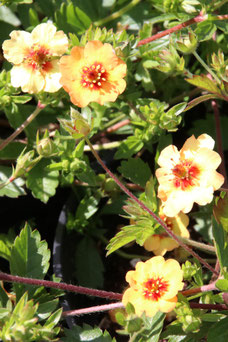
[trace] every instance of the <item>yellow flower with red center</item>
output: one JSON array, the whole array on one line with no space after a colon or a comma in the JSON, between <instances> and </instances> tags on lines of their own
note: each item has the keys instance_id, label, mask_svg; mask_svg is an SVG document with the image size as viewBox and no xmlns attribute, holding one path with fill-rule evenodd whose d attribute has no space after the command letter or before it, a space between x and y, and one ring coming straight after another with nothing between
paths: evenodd
<instances>
[{"instance_id":1,"label":"yellow flower with red center","mask_svg":"<svg viewBox=\"0 0 228 342\"><path fill-rule=\"evenodd\" d=\"M166 313L172 311L176 305L178 291L182 290L184 285L183 281L183 273L178 262L173 259L168 259L167 261L161 256L156 256L145 262L138 262L136 265L136 270L127 272L126 279L130 286L123 294L122 302L126 306L129 301L134 306L136 314L140 316L144 311L147 317L152 317L159 311Z\"/></svg>"},{"instance_id":2,"label":"yellow flower with red center","mask_svg":"<svg viewBox=\"0 0 228 342\"><path fill-rule=\"evenodd\" d=\"M125 80L123 78L126 74L126 63L116 56L112 46L109 44L104 44L99 41L90 41L83 47L76 46L72 48L70 56L63 56L60 61L60 69L62 76L60 81L64 89L69 93L72 103L80 107L85 107L91 102L97 102L102 105L108 101L114 102L119 94L120 94L125 90L126 84Z\"/></svg>"},{"instance_id":3,"label":"yellow flower with red center","mask_svg":"<svg viewBox=\"0 0 228 342\"><path fill-rule=\"evenodd\" d=\"M185 143L180 151L173 145L166 147L161 153L158 159L158 164L162 167L156 170L156 176L159 182L158 195L162 202L163 211L166 216L173 217L177 215L181 211L188 213L192 208L194 202L200 205L205 205L211 202L213 198L213 192L221 187L224 181L224 177L216 171L217 168L221 162L220 155L213 150L215 141L206 134L202 134L197 139L192 135Z\"/></svg>"},{"instance_id":4,"label":"yellow flower with red center","mask_svg":"<svg viewBox=\"0 0 228 342\"><path fill-rule=\"evenodd\" d=\"M42 23L34 28L34 30L30 33L23 31L12 31L10 35L11 39L4 41L3 46L4 57L14 65L11 71L11 82L14 87L21 87L22 91L30 93L37 93L41 91L51 92L55 92L61 88L61 84L59 82L61 75L59 69L59 59L66 51L68 47L68 40L63 31L56 31L56 27L50 23Z\"/></svg>"},{"instance_id":5,"label":"yellow flower with red center","mask_svg":"<svg viewBox=\"0 0 228 342\"><path fill-rule=\"evenodd\" d=\"M179 245L175 240L168 236L166 232L163 233L165 234L155 234L148 238L147 239L144 244L144 248L148 251L153 251L154 254L163 256L167 251L171 251L176 248L180 246ZM180 236L185 238L189 238L190 235L186 227L187 227L189 223L189 219L188 216L181 212L176 216L174 217L168 217L163 214L162 208L160 208L159 215L160 217L173 232L175 235Z\"/></svg>"}]
</instances>

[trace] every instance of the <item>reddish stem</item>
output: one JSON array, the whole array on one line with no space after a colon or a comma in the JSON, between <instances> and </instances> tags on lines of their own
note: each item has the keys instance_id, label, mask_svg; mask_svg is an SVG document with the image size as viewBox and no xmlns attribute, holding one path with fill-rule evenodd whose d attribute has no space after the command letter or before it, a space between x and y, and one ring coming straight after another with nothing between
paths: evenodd
<instances>
[{"instance_id":1,"label":"reddish stem","mask_svg":"<svg viewBox=\"0 0 228 342\"><path fill-rule=\"evenodd\" d=\"M167 35L180 30L184 28L193 24L201 22L207 19L208 16L206 15L199 14L199 15L187 21L177 25L171 28L158 33L150 37L144 39L138 42L137 46L145 45L146 44L161 38ZM221 20L220 18L219 20Z\"/></svg>"},{"instance_id":2,"label":"reddish stem","mask_svg":"<svg viewBox=\"0 0 228 342\"><path fill-rule=\"evenodd\" d=\"M168 234L171 237L182 247L186 250L193 256L201 263L213 273L217 275L218 276L219 274L206 262L196 253L189 247L182 242L172 231L164 222L160 217L155 214L141 201L122 184L118 179L107 167L103 162L96 151L94 149L88 138L84 137L91 150L93 154L97 160L103 168L122 190L132 199L145 211L151 216L155 219L154 220L160 224Z\"/></svg>"},{"instance_id":3,"label":"reddish stem","mask_svg":"<svg viewBox=\"0 0 228 342\"><path fill-rule=\"evenodd\" d=\"M51 281L43 280L39 279L35 279L11 275L4 273L0 272L0 280L2 280L8 282L13 282L27 284L37 286L41 286L53 288L60 289L65 291L74 292L87 295L92 296L109 299L121 300L122 296L122 294L100 290L87 288L86 287L78 286L73 285L64 283L59 283Z\"/></svg>"},{"instance_id":4,"label":"reddish stem","mask_svg":"<svg viewBox=\"0 0 228 342\"><path fill-rule=\"evenodd\" d=\"M114 303L103 305L80 309L74 310L64 311L62 314L62 316L78 316L78 315L94 313L99 312L111 310L119 308L123 308L125 306L120 302L116 303Z\"/></svg>"},{"instance_id":5,"label":"reddish stem","mask_svg":"<svg viewBox=\"0 0 228 342\"><path fill-rule=\"evenodd\" d=\"M217 280L207 285L204 285L200 287L194 288L187 290L181 291L181 294L185 296L188 296L196 294L202 292L207 292L215 290L218 290L215 285Z\"/></svg>"},{"instance_id":6,"label":"reddish stem","mask_svg":"<svg viewBox=\"0 0 228 342\"><path fill-rule=\"evenodd\" d=\"M192 302L189 303L189 304L191 308L196 308L208 310L228 310L228 306L227 306L224 304L204 304Z\"/></svg>"}]
</instances>

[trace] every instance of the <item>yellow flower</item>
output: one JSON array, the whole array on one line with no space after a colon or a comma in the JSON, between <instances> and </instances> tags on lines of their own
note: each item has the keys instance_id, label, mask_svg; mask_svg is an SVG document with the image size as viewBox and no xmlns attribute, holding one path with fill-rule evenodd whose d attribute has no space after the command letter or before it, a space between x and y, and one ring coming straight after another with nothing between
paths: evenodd
<instances>
[{"instance_id":1,"label":"yellow flower","mask_svg":"<svg viewBox=\"0 0 228 342\"><path fill-rule=\"evenodd\" d=\"M62 74L62 77L60 81L64 89L69 93L72 103L80 107L85 107L91 102L97 102L102 105L107 101L115 101L118 95L125 91L126 83L123 78L126 74L126 64L121 59L117 57L111 45L109 44L104 44L99 41L90 41L83 47L74 46L71 51L71 55L62 57L60 61L60 70Z\"/></svg>"},{"instance_id":2,"label":"yellow flower","mask_svg":"<svg viewBox=\"0 0 228 342\"><path fill-rule=\"evenodd\" d=\"M61 31L56 31L56 27L50 23L43 23L34 28L34 30L30 33L23 31L12 31L10 35L11 39L4 41L3 46L4 57L14 65L11 71L11 82L14 87L21 87L23 92L33 93L37 93L41 91L51 92L55 92L61 88L61 84L59 82L61 75L59 69L59 57L65 53L68 47L68 40L66 35Z\"/></svg>"},{"instance_id":3,"label":"yellow flower","mask_svg":"<svg viewBox=\"0 0 228 342\"><path fill-rule=\"evenodd\" d=\"M212 151L214 144L214 140L206 134L202 134L197 139L193 136L186 140L185 144L179 152L174 145L167 146L161 153L158 160L158 164L162 167L156 170L156 175L159 183L158 196L162 201L163 211L166 216L173 217L177 215L181 211L188 213L192 208L194 201L200 205L205 205L213 200L213 192L221 187L224 181L224 177L222 175L215 171L221 162L221 159L218 153Z\"/></svg>"},{"instance_id":4,"label":"yellow flower","mask_svg":"<svg viewBox=\"0 0 228 342\"><path fill-rule=\"evenodd\" d=\"M163 256L167 251L170 251L178 247L179 247L179 245L175 240L171 238L164 232L164 234L155 234L150 237L146 240L144 244L144 248L148 251L153 251L154 254ZM159 215L166 224L173 232L175 235L187 238L190 236L188 230L185 228L189 225L189 220L188 216L181 212L176 216L172 218L170 217L165 216L162 211L161 207L160 210Z\"/></svg>"},{"instance_id":5,"label":"yellow flower","mask_svg":"<svg viewBox=\"0 0 228 342\"><path fill-rule=\"evenodd\" d=\"M126 280L130 286L124 293L123 296L122 301L125 306L129 302L133 304L136 313L139 317L144 311L147 317L152 317L159 311L167 313L173 310L176 304L178 291L183 289L183 274L179 264L176 260L172 259L165 260L162 256L156 256L145 262L137 262L135 271L129 271L126 275Z\"/></svg>"}]
</instances>

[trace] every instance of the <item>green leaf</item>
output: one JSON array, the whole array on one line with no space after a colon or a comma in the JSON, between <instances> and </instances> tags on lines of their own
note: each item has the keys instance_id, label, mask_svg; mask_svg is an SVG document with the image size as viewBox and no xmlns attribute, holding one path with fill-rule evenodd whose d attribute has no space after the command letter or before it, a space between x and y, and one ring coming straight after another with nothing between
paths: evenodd
<instances>
[{"instance_id":1,"label":"green leaf","mask_svg":"<svg viewBox=\"0 0 228 342\"><path fill-rule=\"evenodd\" d=\"M108 253L107 251L107 255L108 255L127 244L135 240L138 244L143 245L146 239L154 233L154 229L151 224L149 225L145 225L147 224L147 220L142 220L137 222L137 225L131 225L123 227L122 227L120 232L116 234L116 236L111 239L107 247Z\"/></svg>"},{"instance_id":2,"label":"green leaf","mask_svg":"<svg viewBox=\"0 0 228 342\"><path fill-rule=\"evenodd\" d=\"M172 117L173 115L177 116L181 114L185 109L187 104L186 102L181 102L183 103L180 103L176 105L169 109L167 113L165 114L168 116Z\"/></svg>"},{"instance_id":3,"label":"green leaf","mask_svg":"<svg viewBox=\"0 0 228 342\"><path fill-rule=\"evenodd\" d=\"M9 160L9 159L13 160L17 159L17 158L21 153L24 148L25 148L25 144L17 142L12 142L8 144L4 149L0 151L0 159L3 160L1 159Z\"/></svg>"},{"instance_id":4,"label":"green leaf","mask_svg":"<svg viewBox=\"0 0 228 342\"><path fill-rule=\"evenodd\" d=\"M7 196L13 198L17 198L18 196L25 195L25 192L22 186L23 186L25 182L24 181L22 178L18 178L1 189L0 190L0 196ZM0 166L0 184L6 182L10 177L12 173L12 172L11 168L4 166Z\"/></svg>"},{"instance_id":5,"label":"green leaf","mask_svg":"<svg viewBox=\"0 0 228 342\"><path fill-rule=\"evenodd\" d=\"M221 224L217 223L213 216L212 220L213 234L215 242L216 250L218 258L220 263L221 271L222 271L224 267L228 268L228 236L227 232L225 232Z\"/></svg>"},{"instance_id":6,"label":"green leaf","mask_svg":"<svg viewBox=\"0 0 228 342\"><path fill-rule=\"evenodd\" d=\"M216 86L215 82L210 79L210 78L205 75L201 74L203 75L194 75L193 78L189 79L186 79L187 82L191 84L196 86L197 87L201 88L210 92L213 93L220 95L221 93L221 92L217 86Z\"/></svg>"},{"instance_id":7,"label":"green leaf","mask_svg":"<svg viewBox=\"0 0 228 342\"><path fill-rule=\"evenodd\" d=\"M184 111L187 111L199 104L208 100L213 99L220 98L218 97L213 94L205 94L207 95L203 95L196 98L189 102L187 106Z\"/></svg>"},{"instance_id":8,"label":"green leaf","mask_svg":"<svg viewBox=\"0 0 228 342\"><path fill-rule=\"evenodd\" d=\"M104 268L102 260L95 244L92 239L88 237L84 237L77 246L75 258L76 272L76 276L80 285L93 288L103 288L104 277L103 276Z\"/></svg>"},{"instance_id":9,"label":"green leaf","mask_svg":"<svg viewBox=\"0 0 228 342\"><path fill-rule=\"evenodd\" d=\"M126 159L130 157L134 154L141 150L144 144L143 143L138 137L133 136L129 136L126 140L122 142L114 156L115 159L120 159L124 158Z\"/></svg>"},{"instance_id":10,"label":"green leaf","mask_svg":"<svg viewBox=\"0 0 228 342\"><path fill-rule=\"evenodd\" d=\"M222 342L227 341L228 337L228 328L227 330L228 322L228 317L225 318L216 323L211 326L208 332L207 338L207 342Z\"/></svg>"},{"instance_id":11,"label":"green leaf","mask_svg":"<svg viewBox=\"0 0 228 342\"><path fill-rule=\"evenodd\" d=\"M224 292L228 292L228 280L226 279L220 279L216 282L215 286L216 284L216 289L217 287L220 291Z\"/></svg>"},{"instance_id":12,"label":"green leaf","mask_svg":"<svg viewBox=\"0 0 228 342\"><path fill-rule=\"evenodd\" d=\"M71 330L67 329L64 330L66 336L60 339L64 342L87 342L85 341L92 342L115 342L116 340L111 338L111 337L107 331L102 332L102 330L98 327L92 327L84 323L83 327L78 326L74 326Z\"/></svg>"},{"instance_id":13,"label":"green leaf","mask_svg":"<svg viewBox=\"0 0 228 342\"><path fill-rule=\"evenodd\" d=\"M151 175L151 171L147 163L143 162L140 158L134 159L135 158L131 158L126 161L122 161L121 165L118 169L118 170L124 177L128 179L134 183L139 185L143 187L145 187L146 183L149 179Z\"/></svg>"},{"instance_id":14,"label":"green leaf","mask_svg":"<svg viewBox=\"0 0 228 342\"><path fill-rule=\"evenodd\" d=\"M228 196L226 192L225 195L222 199L221 196L218 201L214 207L213 212L214 210L214 214L218 222L220 222L223 228L227 233L228 231Z\"/></svg>"},{"instance_id":15,"label":"green leaf","mask_svg":"<svg viewBox=\"0 0 228 342\"><path fill-rule=\"evenodd\" d=\"M157 342L161 339L159 339L163 326L163 323L165 318L165 314L161 312L157 312L154 317L150 318L151 317L145 317L144 320L145 327L144 328L140 333L139 331L140 338L140 342Z\"/></svg>"},{"instance_id":16,"label":"green leaf","mask_svg":"<svg viewBox=\"0 0 228 342\"><path fill-rule=\"evenodd\" d=\"M45 168L49 163L48 159L43 159L29 172L26 183L27 187L31 190L34 197L39 199L46 204L50 197L54 195L56 191L56 189L59 183L59 171L55 170L54 171L50 171Z\"/></svg>"},{"instance_id":17,"label":"green leaf","mask_svg":"<svg viewBox=\"0 0 228 342\"><path fill-rule=\"evenodd\" d=\"M12 247L10 262L10 270L13 275L32 278L43 279L47 272L49 267L50 253L46 241L41 241L40 233L36 230L32 231L30 227L26 224L22 230L20 234L15 240L14 244ZM14 289L16 293L17 299L21 297L25 291L28 291L31 297L36 288L29 285L14 283Z\"/></svg>"},{"instance_id":18,"label":"green leaf","mask_svg":"<svg viewBox=\"0 0 228 342\"><path fill-rule=\"evenodd\" d=\"M198 41L203 41L211 39L213 35L216 30L216 26L212 21L206 20L207 21L200 22L197 26L196 30L193 32L197 35Z\"/></svg>"},{"instance_id":19,"label":"green leaf","mask_svg":"<svg viewBox=\"0 0 228 342\"><path fill-rule=\"evenodd\" d=\"M0 6L0 21L2 21L12 25L16 27L21 25L21 23L19 19L16 16L8 7L4 6Z\"/></svg>"},{"instance_id":20,"label":"green leaf","mask_svg":"<svg viewBox=\"0 0 228 342\"><path fill-rule=\"evenodd\" d=\"M0 257L1 257L9 261L10 259L12 243L11 242L6 234L0 234Z\"/></svg>"},{"instance_id":21,"label":"green leaf","mask_svg":"<svg viewBox=\"0 0 228 342\"><path fill-rule=\"evenodd\" d=\"M44 326L45 329L53 329L55 326L59 321L61 317L62 313L62 308L59 309L52 314L45 323Z\"/></svg>"}]
</instances>

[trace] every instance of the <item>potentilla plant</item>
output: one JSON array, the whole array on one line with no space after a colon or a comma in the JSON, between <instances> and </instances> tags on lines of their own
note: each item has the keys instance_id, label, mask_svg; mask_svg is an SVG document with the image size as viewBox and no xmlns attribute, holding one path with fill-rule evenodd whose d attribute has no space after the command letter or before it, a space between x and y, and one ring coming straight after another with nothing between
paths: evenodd
<instances>
[{"instance_id":1,"label":"potentilla plant","mask_svg":"<svg viewBox=\"0 0 228 342\"><path fill-rule=\"evenodd\" d=\"M12 229L0 235L0 255L8 264L8 272L0 272L0 340L5 341L129 341L133 342L162 341L225 341L228 337L227 326L228 258L227 236L228 226L228 203L225 153L228 147L226 129L228 123L224 107L228 99L228 75L226 22L228 18L226 1L185 0L181 1L154 0L104 1L57 1L7 0L1 2L0 12L3 59L0 77L1 140L0 145L0 195L11 197L17 201L28 193L46 204L59 187L69 187L77 194L77 207L75 213L69 211L65 234L76 240L74 250L68 257L74 260L70 285L52 274L49 268L51 254L46 241L42 240L42 228L23 222L19 234ZM68 291L113 301L102 305L64 310L59 299ZM110 331L97 326L85 324L66 327L65 318L82 315L81 322L88 322L87 314L102 313L109 323ZM104 259L113 257L113 271ZM9 125L13 128L12 134L8 134ZM94 166L94 158L101 168Z\"/></svg>"}]
</instances>

